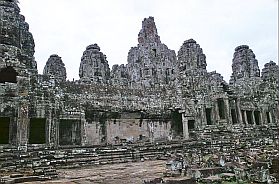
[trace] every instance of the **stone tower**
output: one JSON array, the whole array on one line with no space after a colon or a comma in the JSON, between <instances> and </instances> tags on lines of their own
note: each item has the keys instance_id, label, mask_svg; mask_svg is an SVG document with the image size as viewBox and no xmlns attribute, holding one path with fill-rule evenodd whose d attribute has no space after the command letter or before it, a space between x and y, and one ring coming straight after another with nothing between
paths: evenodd
<instances>
[{"instance_id":1,"label":"stone tower","mask_svg":"<svg viewBox=\"0 0 279 184\"><path fill-rule=\"evenodd\" d=\"M178 68L179 72L178 79L182 85L183 86L187 88L184 91L185 96L190 96L194 94L193 90L194 91L200 90L205 88L208 83L207 79L210 78L211 75L208 74L206 68L207 64L206 61L206 57L202 49L199 44L197 44L196 40L190 39L185 41L178 52L177 61L178 59Z\"/></svg>"},{"instance_id":2,"label":"stone tower","mask_svg":"<svg viewBox=\"0 0 279 184\"><path fill-rule=\"evenodd\" d=\"M16 72L20 76L33 76L37 74L37 65L33 57L34 53L34 48L35 46L32 34L29 31L29 25L25 22L25 18L23 15L19 14L20 10L16 2L7 0L0 0L0 20L1 24L0 35L0 73L8 71L12 71ZM4 77L0 77L3 81L1 82L5 82ZM7 78L8 81L14 81ZM11 72L8 76L12 76Z\"/></svg>"},{"instance_id":3,"label":"stone tower","mask_svg":"<svg viewBox=\"0 0 279 184\"><path fill-rule=\"evenodd\" d=\"M58 81L59 82L65 82L66 80L66 70L65 65L62 60L58 55L54 54L50 56L50 57L46 63L45 67L44 68L43 74L52 77Z\"/></svg>"},{"instance_id":4,"label":"stone tower","mask_svg":"<svg viewBox=\"0 0 279 184\"><path fill-rule=\"evenodd\" d=\"M275 82L277 83L277 87L279 87L279 67L275 62L271 61L270 62L265 64L263 69L262 70L262 75L261 77L264 81Z\"/></svg>"},{"instance_id":5,"label":"stone tower","mask_svg":"<svg viewBox=\"0 0 279 184\"><path fill-rule=\"evenodd\" d=\"M248 48L250 47L246 45L242 45L235 48L234 58L233 56L232 70L233 72L230 80L230 84L232 84L236 82L237 80L241 79L257 77L260 77L260 72L258 64L258 62L255 57L255 55L251 49Z\"/></svg>"},{"instance_id":6,"label":"stone tower","mask_svg":"<svg viewBox=\"0 0 279 184\"><path fill-rule=\"evenodd\" d=\"M128 78L127 67L123 64L120 65L116 64L112 66L111 75L111 81L113 85L118 85L127 86L128 84Z\"/></svg>"},{"instance_id":7,"label":"stone tower","mask_svg":"<svg viewBox=\"0 0 279 184\"><path fill-rule=\"evenodd\" d=\"M203 55L203 51L199 44L197 44L195 40L191 39L185 41L178 52L178 56L179 70L180 72L184 71L200 69L202 70L206 70L206 65L207 67L206 61L206 57L204 53Z\"/></svg>"},{"instance_id":8,"label":"stone tower","mask_svg":"<svg viewBox=\"0 0 279 184\"><path fill-rule=\"evenodd\" d=\"M5 0L0 0L0 89L3 93L0 94L0 117L6 117L2 121L1 128L0 126L2 137L5 133L5 138L0 139L0 144L4 144L8 143L20 146L28 143L28 135L27 128L31 117L30 112L32 101L36 93L37 77L37 65L33 55L35 46L32 34L29 31L29 26L25 21L24 16L20 14L20 10L16 2L17 1ZM21 130L23 131L16 131Z\"/></svg>"},{"instance_id":9,"label":"stone tower","mask_svg":"<svg viewBox=\"0 0 279 184\"><path fill-rule=\"evenodd\" d=\"M149 87L162 84L167 84L174 80L177 73L177 64L175 51L169 49L165 44L161 43L153 17L149 17L144 19L142 23L142 28L138 35L138 46L131 48L128 54L128 61L127 68L130 81L132 85Z\"/></svg>"},{"instance_id":10,"label":"stone tower","mask_svg":"<svg viewBox=\"0 0 279 184\"><path fill-rule=\"evenodd\" d=\"M154 17L148 17L150 18L145 18L142 23L142 28L139 33L138 36L138 42L140 46L148 46L146 45L155 46L161 44L160 37L157 32L157 29L154 21Z\"/></svg>"},{"instance_id":11,"label":"stone tower","mask_svg":"<svg viewBox=\"0 0 279 184\"><path fill-rule=\"evenodd\" d=\"M82 57L81 60L79 71L80 80L84 82L89 82L105 84L108 83L110 76L110 70L108 62L105 55L101 52L100 53L100 48L97 44L94 44L87 46L85 51L84 52Z\"/></svg>"}]
</instances>

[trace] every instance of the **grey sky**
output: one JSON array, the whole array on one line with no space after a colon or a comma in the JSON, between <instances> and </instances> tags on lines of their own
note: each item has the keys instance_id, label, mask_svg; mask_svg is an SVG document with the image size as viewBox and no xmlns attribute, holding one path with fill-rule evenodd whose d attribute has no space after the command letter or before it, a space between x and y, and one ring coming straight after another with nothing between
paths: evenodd
<instances>
[{"instance_id":1,"label":"grey sky","mask_svg":"<svg viewBox=\"0 0 279 184\"><path fill-rule=\"evenodd\" d=\"M25 16L35 40L35 57L38 64L39 73L42 73L43 68L47 60L51 54L58 54L62 59L66 66L68 79L72 81L72 78L79 79L78 74L80 59L85 48L90 44L96 43L101 47L101 51L106 54L111 68L113 64L126 64L128 52L130 48L137 45L137 35L141 28L141 23L144 18L150 16L154 17L158 32L162 42L177 52L184 41L191 38L195 39L201 46L207 58L207 70L211 71L215 70L223 75L227 82L231 73L231 66L234 48L239 45L246 44L253 50L259 62L260 69L262 69L264 64L272 60L278 63L278 0L77 0L20 0L21 13Z\"/></svg>"}]
</instances>

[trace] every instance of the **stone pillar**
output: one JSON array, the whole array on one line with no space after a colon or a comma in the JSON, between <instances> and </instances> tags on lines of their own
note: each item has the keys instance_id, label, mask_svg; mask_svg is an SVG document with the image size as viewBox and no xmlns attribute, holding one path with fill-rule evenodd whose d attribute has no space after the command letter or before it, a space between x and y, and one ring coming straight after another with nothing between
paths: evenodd
<instances>
[{"instance_id":1,"label":"stone pillar","mask_svg":"<svg viewBox=\"0 0 279 184\"><path fill-rule=\"evenodd\" d=\"M276 118L275 119L276 122L274 123L278 124L279 122L279 99L277 99L276 102L276 108L275 113L275 117L278 117Z\"/></svg>"},{"instance_id":2,"label":"stone pillar","mask_svg":"<svg viewBox=\"0 0 279 184\"><path fill-rule=\"evenodd\" d=\"M18 116L17 127L18 143L18 147L19 145L20 149L24 149L27 148L28 141L29 125L30 119L29 121L28 115L29 109L28 105L28 101L24 99L23 99L19 105L18 110Z\"/></svg>"},{"instance_id":3,"label":"stone pillar","mask_svg":"<svg viewBox=\"0 0 279 184\"><path fill-rule=\"evenodd\" d=\"M235 100L236 106L236 110L237 118L237 122L243 124L242 114L241 111L240 105L240 101L238 98Z\"/></svg>"},{"instance_id":4,"label":"stone pillar","mask_svg":"<svg viewBox=\"0 0 279 184\"><path fill-rule=\"evenodd\" d=\"M231 113L229 104L229 100L227 96L226 98L223 98L224 102L224 106L225 110L224 109L225 113L225 117L227 120L229 124L232 124L232 119L229 117L231 117Z\"/></svg>"},{"instance_id":5,"label":"stone pillar","mask_svg":"<svg viewBox=\"0 0 279 184\"><path fill-rule=\"evenodd\" d=\"M219 124L220 116L219 117L218 103L217 98L214 102L214 106L212 110L213 110L214 116L214 117L216 124Z\"/></svg>"},{"instance_id":6,"label":"stone pillar","mask_svg":"<svg viewBox=\"0 0 279 184\"><path fill-rule=\"evenodd\" d=\"M201 127L205 127L207 125L206 112L206 108L204 104L201 109Z\"/></svg>"},{"instance_id":7,"label":"stone pillar","mask_svg":"<svg viewBox=\"0 0 279 184\"><path fill-rule=\"evenodd\" d=\"M51 129L52 131L50 119L49 117L46 117L46 129L47 133L46 140L46 144L49 146L51 146L51 136L52 134Z\"/></svg>"},{"instance_id":8,"label":"stone pillar","mask_svg":"<svg viewBox=\"0 0 279 184\"><path fill-rule=\"evenodd\" d=\"M271 110L269 113L270 123L271 125L273 123L273 119L272 114L273 114Z\"/></svg>"},{"instance_id":9,"label":"stone pillar","mask_svg":"<svg viewBox=\"0 0 279 184\"><path fill-rule=\"evenodd\" d=\"M264 123L264 118L263 111L262 110L258 111L260 112L260 123L258 124L263 125Z\"/></svg>"},{"instance_id":10,"label":"stone pillar","mask_svg":"<svg viewBox=\"0 0 279 184\"><path fill-rule=\"evenodd\" d=\"M197 109L196 122L196 126L198 127L202 127L203 125L203 108L199 105L197 105Z\"/></svg>"},{"instance_id":11,"label":"stone pillar","mask_svg":"<svg viewBox=\"0 0 279 184\"><path fill-rule=\"evenodd\" d=\"M51 104L49 100L46 104L46 122L48 129L47 144L51 147L58 147L59 143L59 133L58 135L59 129L59 115L58 117L54 114L56 113L55 104L52 103Z\"/></svg>"},{"instance_id":12,"label":"stone pillar","mask_svg":"<svg viewBox=\"0 0 279 184\"><path fill-rule=\"evenodd\" d=\"M254 110L252 110L252 124L255 125L256 125L254 112L256 111Z\"/></svg>"},{"instance_id":13,"label":"stone pillar","mask_svg":"<svg viewBox=\"0 0 279 184\"><path fill-rule=\"evenodd\" d=\"M244 109L244 114L243 112L244 115L244 119L247 126L248 124L247 113Z\"/></svg>"},{"instance_id":14,"label":"stone pillar","mask_svg":"<svg viewBox=\"0 0 279 184\"><path fill-rule=\"evenodd\" d=\"M182 113L182 118L183 132L183 138L187 140L188 138L189 140L189 136L188 123L188 119L185 115L185 113Z\"/></svg>"},{"instance_id":15,"label":"stone pillar","mask_svg":"<svg viewBox=\"0 0 279 184\"><path fill-rule=\"evenodd\" d=\"M272 119L271 112L267 110L266 112L265 110L265 116L266 124L271 124L272 123ZM269 118L269 122L268 120Z\"/></svg>"},{"instance_id":16,"label":"stone pillar","mask_svg":"<svg viewBox=\"0 0 279 184\"><path fill-rule=\"evenodd\" d=\"M263 120L262 118L263 124L268 124L267 113L266 115L267 110L264 108L263 107L262 114Z\"/></svg>"},{"instance_id":17,"label":"stone pillar","mask_svg":"<svg viewBox=\"0 0 279 184\"><path fill-rule=\"evenodd\" d=\"M85 117L85 112L83 111L82 110L81 114L80 118L81 116L80 122L81 120L81 144L82 146L86 145L87 141L85 127L86 120Z\"/></svg>"}]
</instances>

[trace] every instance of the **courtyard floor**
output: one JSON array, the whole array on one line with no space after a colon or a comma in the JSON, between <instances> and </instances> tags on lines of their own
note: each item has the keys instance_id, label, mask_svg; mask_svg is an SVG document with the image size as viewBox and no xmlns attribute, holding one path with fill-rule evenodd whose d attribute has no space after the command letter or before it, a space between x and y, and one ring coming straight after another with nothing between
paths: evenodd
<instances>
[{"instance_id":1,"label":"courtyard floor","mask_svg":"<svg viewBox=\"0 0 279 184\"><path fill-rule=\"evenodd\" d=\"M83 168L73 169L65 169L57 170L59 178L58 180L39 182L26 182L32 184L36 183L67 184L85 184L89 183L100 184L143 184L144 179L146 181L154 179L163 177L163 173L165 172L165 161L158 160L154 161L134 162L127 163L115 164L95 166Z\"/></svg>"}]
</instances>

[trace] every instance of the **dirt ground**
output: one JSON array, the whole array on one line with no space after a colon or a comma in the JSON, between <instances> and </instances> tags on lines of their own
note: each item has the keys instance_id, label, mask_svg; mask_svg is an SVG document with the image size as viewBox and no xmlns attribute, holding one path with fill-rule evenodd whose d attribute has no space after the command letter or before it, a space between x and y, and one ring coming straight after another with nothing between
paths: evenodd
<instances>
[{"instance_id":1,"label":"dirt ground","mask_svg":"<svg viewBox=\"0 0 279 184\"><path fill-rule=\"evenodd\" d=\"M137 162L116 164L110 165L106 165L94 166L85 168L73 169L69 169L57 170L59 176L58 180L49 181L45 182L27 182L30 184L38 183L65 184L87 184L91 183L98 184L143 184L143 180L151 180L157 178L163 177L163 173L165 172L165 161L155 160L157 161L151 161Z\"/></svg>"}]
</instances>

